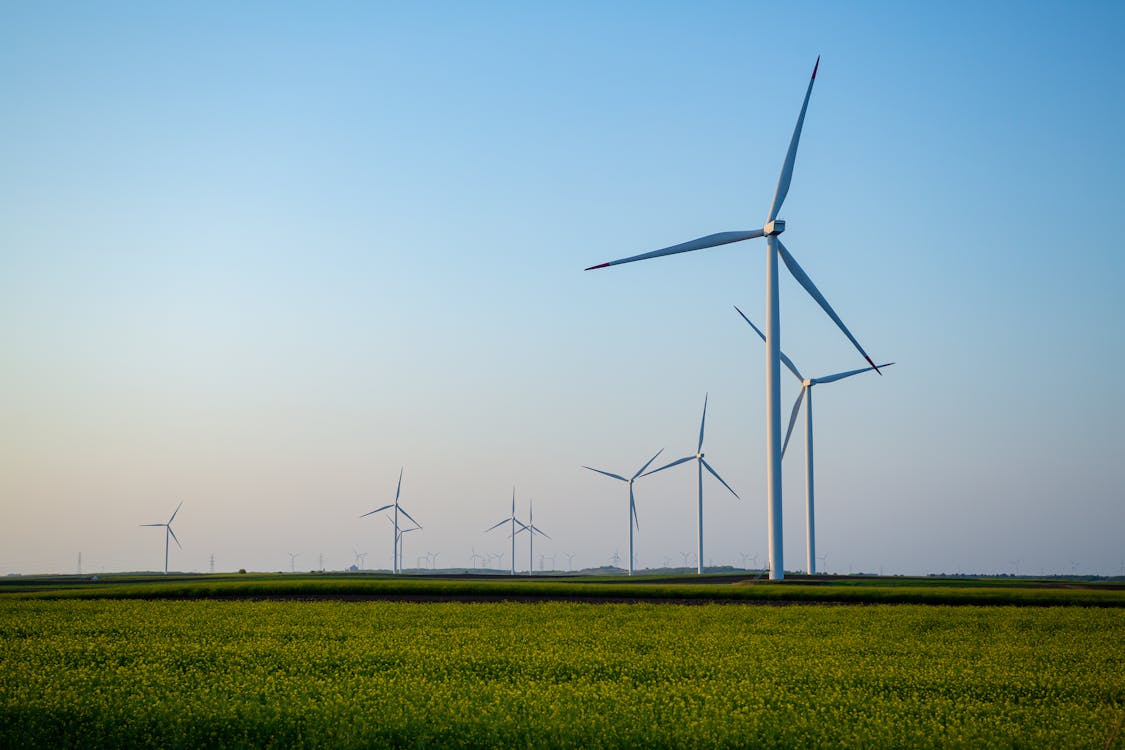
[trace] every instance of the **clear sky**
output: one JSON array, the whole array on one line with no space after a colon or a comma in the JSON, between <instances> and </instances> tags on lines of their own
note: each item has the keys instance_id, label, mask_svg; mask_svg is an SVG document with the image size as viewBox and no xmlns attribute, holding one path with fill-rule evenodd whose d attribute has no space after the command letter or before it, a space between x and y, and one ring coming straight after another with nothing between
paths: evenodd
<instances>
[{"instance_id":1,"label":"clear sky","mask_svg":"<svg viewBox=\"0 0 1125 750\"><path fill-rule=\"evenodd\" d=\"M627 550L625 487L580 468L582 464L630 474L660 447L669 459L692 453L705 392L711 394L706 454L743 500L707 481L707 557L717 564L765 561L764 347L731 308L764 318L764 244L756 241L589 273L583 267L720 231L761 227L813 62L822 55L787 204L785 242L876 361L897 361L882 378L871 373L816 390L818 545L828 571L1119 573L1125 564L1125 397L1116 377L1125 369L1125 94L1125 4L1101 3L33 3L0 4L0 573L73 571L81 551L86 572L158 568L163 535L137 524L164 521L182 499L172 569L271 570L316 566L345 567L360 549L374 568L391 564L388 522L358 515L389 501L404 465L403 504L426 528L407 538L406 563L438 551L437 565L468 565L471 553L507 550L502 532L480 533L507 513L511 489L553 538L536 546L559 566L596 566ZM695 542L694 473L687 465L638 483L638 565L680 564ZM782 348L810 376L862 366L846 339L782 270ZM786 568L804 568L802 433L784 466ZM786 416L798 389L786 376L782 394Z\"/></svg>"}]
</instances>

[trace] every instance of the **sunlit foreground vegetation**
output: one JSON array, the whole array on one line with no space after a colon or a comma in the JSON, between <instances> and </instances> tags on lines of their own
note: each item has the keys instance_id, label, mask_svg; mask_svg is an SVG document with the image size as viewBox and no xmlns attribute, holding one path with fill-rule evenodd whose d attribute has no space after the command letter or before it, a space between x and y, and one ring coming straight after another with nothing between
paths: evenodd
<instances>
[{"instance_id":1,"label":"sunlit foreground vegetation","mask_svg":"<svg viewBox=\"0 0 1125 750\"><path fill-rule=\"evenodd\" d=\"M1026 746L1068 748L1120 746L1120 722L1125 706L1125 612L1118 608L931 606L748 606L659 604L523 603L44 599L4 597L0 603L0 747L218 747L498 746L652 747L656 746L869 747Z\"/></svg>"}]
</instances>

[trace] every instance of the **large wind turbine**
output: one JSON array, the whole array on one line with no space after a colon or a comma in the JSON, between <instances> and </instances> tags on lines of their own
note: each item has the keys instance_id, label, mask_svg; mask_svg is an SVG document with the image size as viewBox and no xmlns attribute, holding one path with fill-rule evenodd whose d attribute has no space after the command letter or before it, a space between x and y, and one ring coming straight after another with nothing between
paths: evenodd
<instances>
[{"instance_id":1,"label":"large wind turbine","mask_svg":"<svg viewBox=\"0 0 1125 750\"><path fill-rule=\"evenodd\" d=\"M400 512L420 529L422 525L412 518L407 511L399 505L399 501L403 471L404 467L400 469L400 474L393 503L385 505L361 515L361 518L389 509L393 509L394 513L393 518L394 537L393 560L393 573L397 575L400 571L398 548L400 540L400 528L398 516Z\"/></svg>"},{"instance_id":2,"label":"large wind turbine","mask_svg":"<svg viewBox=\"0 0 1125 750\"><path fill-rule=\"evenodd\" d=\"M877 369L873 366L834 374L817 378L804 378L791 360L783 352L779 352L780 359L786 367L801 384L800 392L794 404L782 448L782 457L785 452L803 402L807 400L805 432L806 502L806 524L807 570L810 575L816 572L814 506L813 433L812 410L812 389L814 385L834 382ZM735 305L736 311L764 341L766 335ZM880 364L878 368L889 367L895 363Z\"/></svg>"},{"instance_id":3,"label":"large wind turbine","mask_svg":"<svg viewBox=\"0 0 1125 750\"><path fill-rule=\"evenodd\" d=\"M529 534L529 575L533 575L533 543L536 533L549 539L552 538L533 524L533 503L529 498L529 521L527 525L515 532L517 534L527 530Z\"/></svg>"},{"instance_id":4,"label":"large wind turbine","mask_svg":"<svg viewBox=\"0 0 1125 750\"><path fill-rule=\"evenodd\" d=\"M162 527L166 528L165 541L164 570L164 574L168 575L169 547L169 537L176 542L178 547L183 548L172 530L171 525L172 521L182 506L182 500L166 523L161 523L141 524L141 526L152 527Z\"/></svg>"},{"instance_id":5,"label":"large wind turbine","mask_svg":"<svg viewBox=\"0 0 1125 750\"><path fill-rule=\"evenodd\" d=\"M704 571L703 534L703 469L705 468L737 498L737 494L704 458L703 447L704 431L707 406L707 394L705 400L701 422L697 452L693 455L681 458L647 473L641 476L647 476L692 460L697 461L698 479L698 536L697 573L701 575Z\"/></svg>"},{"instance_id":6,"label":"large wind turbine","mask_svg":"<svg viewBox=\"0 0 1125 750\"><path fill-rule=\"evenodd\" d=\"M504 519L485 530L485 534L505 524L510 524L511 556L511 575L515 576L515 537L518 532L516 528L517 524L521 529L528 528L516 518L515 509L515 488L513 487L510 517Z\"/></svg>"},{"instance_id":7,"label":"large wind turbine","mask_svg":"<svg viewBox=\"0 0 1125 750\"><path fill-rule=\"evenodd\" d=\"M662 449L651 458L631 477L627 479L623 476L586 466L583 467L595 472L627 483L629 490L629 565L628 570L630 576L634 574L634 525L639 531L639 524L635 508L635 499L633 487L634 483L660 454L664 450Z\"/></svg>"},{"instance_id":8,"label":"large wind turbine","mask_svg":"<svg viewBox=\"0 0 1125 750\"><path fill-rule=\"evenodd\" d=\"M770 579L784 578L782 516L780 393L779 371L780 331L777 258L779 254L790 272L836 324L873 368L874 363L794 258L780 241L779 236L785 229L785 223L778 215L790 186L802 127L819 63L818 57L805 95L764 226L760 229L722 232L646 253L592 266L585 270L590 270L668 255L697 250L765 236L767 245L766 262L767 296L766 371L767 478Z\"/></svg>"}]
</instances>

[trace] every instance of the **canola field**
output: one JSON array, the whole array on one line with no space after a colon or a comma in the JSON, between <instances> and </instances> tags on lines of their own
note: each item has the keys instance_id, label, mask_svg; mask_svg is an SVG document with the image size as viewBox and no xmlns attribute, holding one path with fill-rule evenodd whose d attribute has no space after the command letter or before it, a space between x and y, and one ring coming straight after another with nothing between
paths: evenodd
<instances>
[{"instance_id":1,"label":"canola field","mask_svg":"<svg viewBox=\"0 0 1125 750\"><path fill-rule=\"evenodd\" d=\"M1081 607L808 606L546 603L441 603L298 601L56 600L0 599L0 747L607 747L1121 747L1125 699L1125 610Z\"/></svg>"}]
</instances>

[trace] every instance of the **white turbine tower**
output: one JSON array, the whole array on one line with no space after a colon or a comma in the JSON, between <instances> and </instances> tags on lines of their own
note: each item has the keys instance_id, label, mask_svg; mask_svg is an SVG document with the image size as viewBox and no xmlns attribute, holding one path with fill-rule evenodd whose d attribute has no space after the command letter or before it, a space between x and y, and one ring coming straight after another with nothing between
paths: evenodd
<instances>
[{"instance_id":1,"label":"white turbine tower","mask_svg":"<svg viewBox=\"0 0 1125 750\"><path fill-rule=\"evenodd\" d=\"M737 494L705 459L703 449L704 431L708 398L706 394L698 441L697 450L695 454L676 460L641 476L647 476L692 460L697 461L698 483L698 503L697 507L698 533L697 573L702 575L704 571L703 562L704 557L703 506L703 469L705 468L727 489L738 499Z\"/></svg>"},{"instance_id":2,"label":"white turbine tower","mask_svg":"<svg viewBox=\"0 0 1125 750\"><path fill-rule=\"evenodd\" d=\"M639 524L635 507L634 483L660 454L664 450L662 449L651 458L631 477L627 479L623 476L587 466L582 467L595 472L627 483L629 491L629 562L628 573L631 577L634 573L635 556L634 551L634 525L639 531Z\"/></svg>"},{"instance_id":3,"label":"white turbine tower","mask_svg":"<svg viewBox=\"0 0 1125 750\"><path fill-rule=\"evenodd\" d=\"M814 505L814 496L812 390L814 385L831 383L877 369L873 366L834 374L817 378L804 378L789 357L779 350L779 357L785 366L801 384L800 392L794 404L782 448L782 457L784 455L803 402L807 401L805 412L806 417L805 432L806 504L806 538L807 552L806 569L810 575L816 573ZM736 310L745 321L765 341L765 334L735 305ZM879 365L879 368L890 367L894 362Z\"/></svg>"},{"instance_id":4,"label":"white turbine tower","mask_svg":"<svg viewBox=\"0 0 1125 750\"><path fill-rule=\"evenodd\" d=\"M529 520L528 524L514 533L518 534L528 530L529 536L529 575L533 575L533 562L534 558L533 547L534 538L536 534L550 539L551 537L534 525L533 520L533 504L529 498Z\"/></svg>"},{"instance_id":5,"label":"white turbine tower","mask_svg":"<svg viewBox=\"0 0 1125 750\"><path fill-rule=\"evenodd\" d=\"M505 524L510 524L510 532L509 537L511 541L511 575L515 576L515 537L518 532L516 528L517 524L521 529L528 528L516 518L515 509L515 488L513 487L510 517L504 519L485 530L485 534ZM501 554L501 565L502 563L502 552Z\"/></svg>"},{"instance_id":6,"label":"white turbine tower","mask_svg":"<svg viewBox=\"0 0 1125 750\"><path fill-rule=\"evenodd\" d=\"M164 570L164 575L168 575L169 545L169 538L176 541L178 547L182 549L182 546L172 530L171 524L182 505L182 500L166 523L161 523L141 524L141 526L150 527L162 527L166 528L165 541Z\"/></svg>"},{"instance_id":7,"label":"white turbine tower","mask_svg":"<svg viewBox=\"0 0 1125 750\"><path fill-rule=\"evenodd\" d=\"M780 393L780 329L777 258L779 254L792 275L824 310L871 365L875 365L798 263L781 242L778 236L785 230L785 222L777 217L789 189L804 119L819 63L818 57L804 99L781 171L776 189L763 227L758 229L717 233L669 247L589 267L589 270L712 247L765 236L767 246L766 261L767 297L766 303L767 337L766 373L767 481L770 569L771 580L784 578L782 519Z\"/></svg>"},{"instance_id":8,"label":"white turbine tower","mask_svg":"<svg viewBox=\"0 0 1125 750\"><path fill-rule=\"evenodd\" d=\"M393 508L394 547L393 552L393 573L397 575L400 571L398 548L400 540L400 533L399 514L400 512L420 529L421 526L405 509L400 506L399 501L403 472L403 468L400 468L400 474L393 503L385 505L361 515L361 518Z\"/></svg>"}]
</instances>

